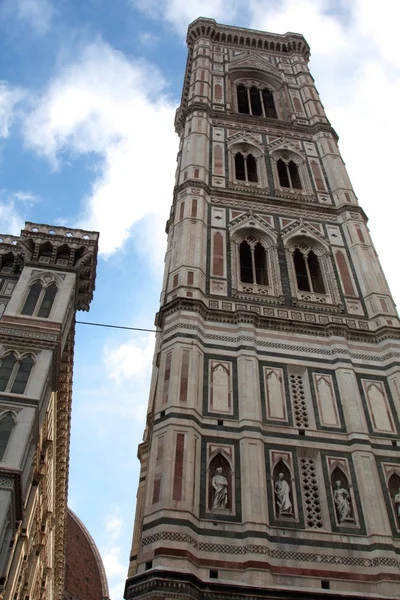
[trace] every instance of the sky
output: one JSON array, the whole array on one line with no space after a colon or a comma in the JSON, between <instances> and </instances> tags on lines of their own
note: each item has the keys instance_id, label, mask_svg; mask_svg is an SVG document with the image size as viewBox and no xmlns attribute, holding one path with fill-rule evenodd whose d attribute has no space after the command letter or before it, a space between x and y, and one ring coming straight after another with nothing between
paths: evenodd
<instances>
[{"instance_id":1,"label":"sky","mask_svg":"<svg viewBox=\"0 0 400 600\"><path fill-rule=\"evenodd\" d=\"M185 36L188 23L200 16L215 18L218 22L280 33L291 31L303 33L311 47L310 67L330 121L340 137L340 148L359 200L370 219L370 230L395 299L399 303L398 252L392 248L398 236L399 188L394 185L400 99L400 57L397 26L400 8L397 0L160 0L0 0L0 233L18 234L25 220L100 231L100 250L95 293L90 312L78 314L78 320L151 329L158 306L166 241L165 224L171 204L178 140L173 125L175 110L179 104L186 58ZM143 433L154 340L151 334L77 325L76 337L69 498L69 504L86 525L98 545L107 571L111 600L121 600L129 559L139 466L136 454Z\"/></svg>"}]
</instances>

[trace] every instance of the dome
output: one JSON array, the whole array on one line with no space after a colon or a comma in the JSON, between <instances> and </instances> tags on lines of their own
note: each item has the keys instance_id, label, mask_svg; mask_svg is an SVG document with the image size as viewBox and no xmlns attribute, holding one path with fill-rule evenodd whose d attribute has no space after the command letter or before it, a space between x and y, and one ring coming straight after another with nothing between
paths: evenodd
<instances>
[{"instance_id":1,"label":"dome","mask_svg":"<svg viewBox=\"0 0 400 600\"><path fill-rule=\"evenodd\" d=\"M65 600L109 600L109 594L106 576L101 556L93 539L86 528L77 516L68 508L67 515L66 564L65 587L65 591L64 596Z\"/></svg>"}]
</instances>

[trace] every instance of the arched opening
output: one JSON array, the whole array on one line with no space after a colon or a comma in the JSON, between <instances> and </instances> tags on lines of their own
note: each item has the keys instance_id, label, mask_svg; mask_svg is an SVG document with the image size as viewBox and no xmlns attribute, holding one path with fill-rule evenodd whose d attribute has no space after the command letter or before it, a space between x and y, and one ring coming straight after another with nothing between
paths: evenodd
<instances>
[{"instance_id":1,"label":"arched opening","mask_svg":"<svg viewBox=\"0 0 400 600\"><path fill-rule=\"evenodd\" d=\"M31 287L21 313L21 314L30 316L34 312L37 302L42 291L42 284L40 281L36 281Z\"/></svg>"},{"instance_id":2,"label":"arched opening","mask_svg":"<svg viewBox=\"0 0 400 600\"><path fill-rule=\"evenodd\" d=\"M293 253L293 261L298 291L312 292L322 294L326 293L324 281L320 264L318 257L312 250L303 253L299 248L296 248Z\"/></svg>"},{"instance_id":3,"label":"arched opening","mask_svg":"<svg viewBox=\"0 0 400 600\"><path fill-rule=\"evenodd\" d=\"M261 101L260 92L258 88L254 86L250 88L250 93L251 107L252 115L259 116L263 114Z\"/></svg>"},{"instance_id":4,"label":"arched opening","mask_svg":"<svg viewBox=\"0 0 400 600\"><path fill-rule=\"evenodd\" d=\"M293 518L294 516L293 498L291 480L291 475L290 471L284 462L281 459L275 466L273 473L274 497L275 514L277 518Z\"/></svg>"},{"instance_id":5,"label":"arched opening","mask_svg":"<svg viewBox=\"0 0 400 600\"><path fill-rule=\"evenodd\" d=\"M220 452L214 456L209 465L209 475L208 506L210 511L232 510L232 472L228 461Z\"/></svg>"},{"instance_id":6,"label":"arched opening","mask_svg":"<svg viewBox=\"0 0 400 600\"><path fill-rule=\"evenodd\" d=\"M388 487L391 499L394 512L396 516L397 524L398 526L400 523L400 477L397 473L393 473L389 479L388 483Z\"/></svg>"},{"instance_id":7,"label":"arched opening","mask_svg":"<svg viewBox=\"0 0 400 600\"><path fill-rule=\"evenodd\" d=\"M240 278L243 283L253 283L252 257L251 252L250 246L245 239L240 245Z\"/></svg>"},{"instance_id":8,"label":"arched opening","mask_svg":"<svg viewBox=\"0 0 400 600\"><path fill-rule=\"evenodd\" d=\"M20 394L24 393L34 362L32 356L28 356L19 362L18 370L17 370L11 390L12 393Z\"/></svg>"},{"instance_id":9,"label":"arched opening","mask_svg":"<svg viewBox=\"0 0 400 600\"><path fill-rule=\"evenodd\" d=\"M51 243L50 242L46 242L40 247L39 252L39 262L48 263L50 263L53 251L53 247Z\"/></svg>"},{"instance_id":10,"label":"arched opening","mask_svg":"<svg viewBox=\"0 0 400 600\"><path fill-rule=\"evenodd\" d=\"M301 181L299 173L298 167L295 162L291 160L287 162L281 159L277 160L277 166L279 181L280 186L285 188L298 189L302 189Z\"/></svg>"},{"instance_id":11,"label":"arched opening","mask_svg":"<svg viewBox=\"0 0 400 600\"><path fill-rule=\"evenodd\" d=\"M266 260L266 253L264 247L259 243L257 243L254 249L254 257L256 277L256 283L260 285L268 285L268 274Z\"/></svg>"},{"instance_id":12,"label":"arched opening","mask_svg":"<svg viewBox=\"0 0 400 600\"><path fill-rule=\"evenodd\" d=\"M325 288L321 269L320 264L318 258L313 251L310 251L307 258L308 265L311 279L312 288L315 293L325 294Z\"/></svg>"},{"instance_id":13,"label":"arched opening","mask_svg":"<svg viewBox=\"0 0 400 600\"><path fill-rule=\"evenodd\" d=\"M256 182L258 181L257 170L257 165L256 160L252 154L247 155L247 177L248 181L252 182Z\"/></svg>"},{"instance_id":14,"label":"arched opening","mask_svg":"<svg viewBox=\"0 0 400 600\"><path fill-rule=\"evenodd\" d=\"M239 151L235 156L235 177L237 180L241 180L246 181L245 161L244 157Z\"/></svg>"},{"instance_id":15,"label":"arched opening","mask_svg":"<svg viewBox=\"0 0 400 600\"><path fill-rule=\"evenodd\" d=\"M43 318L47 318L49 315L54 302L55 297L57 292L57 286L53 281L45 290L44 295L37 316Z\"/></svg>"},{"instance_id":16,"label":"arched opening","mask_svg":"<svg viewBox=\"0 0 400 600\"><path fill-rule=\"evenodd\" d=\"M238 84L237 89L238 112L244 114L249 114L250 110L249 109L249 102L248 98L247 89L244 85L239 85Z\"/></svg>"},{"instance_id":17,"label":"arched opening","mask_svg":"<svg viewBox=\"0 0 400 600\"><path fill-rule=\"evenodd\" d=\"M307 272L306 267L306 258L300 250L296 248L293 254L293 260L296 274L297 286L300 291L311 291Z\"/></svg>"},{"instance_id":18,"label":"arched opening","mask_svg":"<svg viewBox=\"0 0 400 600\"><path fill-rule=\"evenodd\" d=\"M338 467L335 467L331 475L331 482L333 499L335 507L337 522L340 524L344 524L348 522L354 521L351 496L347 478L343 471Z\"/></svg>"},{"instance_id":19,"label":"arched opening","mask_svg":"<svg viewBox=\"0 0 400 600\"><path fill-rule=\"evenodd\" d=\"M1 359L0 370L0 392L4 392L6 389L10 380L16 363L16 356L12 353L7 355Z\"/></svg>"},{"instance_id":20,"label":"arched opening","mask_svg":"<svg viewBox=\"0 0 400 600\"><path fill-rule=\"evenodd\" d=\"M0 461L2 461L9 441L12 430L15 424L14 419L11 413L6 413L0 420Z\"/></svg>"},{"instance_id":21,"label":"arched opening","mask_svg":"<svg viewBox=\"0 0 400 600\"><path fill-rule=\"evenodd\" d=\"M240 273L240 281L247 284L268 285L268 272L266 251L262 244L253 240L244 239L241 243L239 249Z\"/></svg>"},{"instance_id":22,"label":"arched opening","mask_svg":"<svg viewBox=\"0 0 400 600\"><path fill-rule=\"evenodd\" d=\"M1 266L1 272L4 273L11 273L13 272L14 264L14 255L10 252L2 257Z\"/></svg>"},{"instance_id":23,"label":"arched opening","mask_svg":"<svg viewBox=\"0 0 400 600\"><path fill-rule=\"evenodd\" d=\"M277 115L275 105L273 94L269 89L264 88L262 91L262 95L263 99L265 115L266 117L271 118L277 119Z\"/></svg>"},{"instance_id":24,"label":"arched opening","mask_svg":"<svg viewBox=\"0 0 400 600\"><path fill-rule=\"evenodd\" d=\"M257 183L258 181L257 166L257 162L255 158L252 154L242 154L241 152L237 152L234 157L235 165L235 179L239 181L245 181Z\"/></svg>"}]
</instances>

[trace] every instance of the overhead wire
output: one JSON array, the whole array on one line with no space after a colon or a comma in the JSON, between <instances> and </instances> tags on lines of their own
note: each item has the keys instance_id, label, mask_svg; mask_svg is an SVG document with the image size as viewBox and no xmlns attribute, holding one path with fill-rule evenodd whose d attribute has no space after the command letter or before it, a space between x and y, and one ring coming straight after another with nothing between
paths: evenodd
<instances>
[{"instance_id":1,"label":"overhead wire","mask_svg":"<svg viewBox=\"0 0 400 600\"><path fill-rule=\"evenodd\" d=\"M100 323L87 322L81 321L76 321L77 324L81 324L85 325L101 327L119 329L134 331L148 332L155 333L157 332L157 330L144 328L132 327L125 326L115 325Z\"/></svg>"}]
</instances>

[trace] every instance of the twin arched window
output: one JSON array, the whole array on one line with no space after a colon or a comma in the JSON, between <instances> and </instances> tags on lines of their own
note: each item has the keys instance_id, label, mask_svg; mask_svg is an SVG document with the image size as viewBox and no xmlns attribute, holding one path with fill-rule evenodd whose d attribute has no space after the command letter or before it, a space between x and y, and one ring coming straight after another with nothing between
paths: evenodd
<instances>
[{"instance_id":1,"label":"twin arched window","mask_svg":"<svg viewBox=\"0 0 400 600\"><path fill-rule=\"evenodd\" d=\"M319 260L316 254L311 250L303 253L299 248L296 248L293 253L293 261L296 277L297 287L299 291L304 291L324 294L326 293L324 281Z\"/></svg>"},{"instance_id":2,"label":"twin arched window","mask_svg":"<svg viewBox=\"0 0 400 600\"><path fill-rule=\"evenodd\" d=\"M270 89L264 88L261 89L255 86L247 87L243 84L237 85L237 95L238 113L247 114L258 116L262 116L276 119L277 117L273 94Z\"/></svg>"},{"instance_id":3,"label":"twin arched window","mask_svg":"<svg viewBox=\"0 0 400 600\"><path fill-rule=\"evenodd\" d=\"M235 154L235 178L236 180L252 182L258 182L257 168L257 164L256 160L252 154L243 154L239 152Z\"/></svg>"},{"instance_id":4,"label":"twin arched window","mask_svg":"<svg viewBox=\"0 0 400 600\"><path fill-rule=\"evenodd\" d=\"M280 158L277 162L277 168L280 186L285 188L298 189L302 189L301 181L297 164L293 160L285 161Z\"/></svg>"},{"instance_id":5,"label":"twin arched window","mask_svg":"<svg viewBox=\"0 0 400 600\"><path fill-rule=\"evenodd\" d=\"M41 281L36 281L31 287L21 312L24 315L35 316L43 318L49 317L57 291L57 286L54 282L46 287L44 287Z\"/></svg>"},{"instance_id":6,"label":"twin arched window","mask_svg":"<svg viewBox=\"0 0 400 600\"><path fill-rule=\"evenodd\" d=\"M23 394L25 390L34 362L32 356L27 356L20 360L18 360L14 354L10 353L3 357L0 361L0 392L7 392L19 394Z\"/></svg>"},{"instance_id":7,"label":"twin arched window","mask_svg":"<svg viewBox=\"0 0 400 600\"><path fill-rule=\"evenodd\" d=\"M2 461L4 457L5 452L15 423L13 415L9 412L4 414L0 420L0 461Z\"/></svg>"},{"instance_id":8,"label":"twin arched window","mask_svg":"<svg viewBox=\"0 0 400 600\"><path fill-rule=\"evenodd\" d=\"M239 249L240 275L240 281L243 283L263 285L267 286L269 283L268 279L267 256L265 248L256 239L246 239L241 242Z\"/></svg>"}]
</instances>

